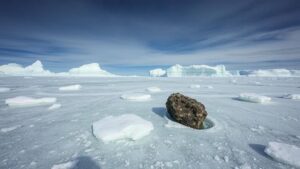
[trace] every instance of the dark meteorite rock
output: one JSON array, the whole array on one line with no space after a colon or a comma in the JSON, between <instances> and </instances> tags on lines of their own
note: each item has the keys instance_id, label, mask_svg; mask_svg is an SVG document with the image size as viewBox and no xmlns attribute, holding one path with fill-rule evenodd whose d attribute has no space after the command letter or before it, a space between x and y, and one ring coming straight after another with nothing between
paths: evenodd
<instances>
[{"instance_id":1,"label":"dark meteorite rock","mask_svg":"<svg viewBox=\"0 0 300 169\"><path fill-rule=\"evenodd\" d=\"M202 129L203 127L203 123L207 115L207 113L203 104L199 102L194 99L190 98L179 93L174 93L169 96L169 97L166 103L167 110L170 115L175 121L187 126L197 129Z\"/></svg>"}]
</instances>

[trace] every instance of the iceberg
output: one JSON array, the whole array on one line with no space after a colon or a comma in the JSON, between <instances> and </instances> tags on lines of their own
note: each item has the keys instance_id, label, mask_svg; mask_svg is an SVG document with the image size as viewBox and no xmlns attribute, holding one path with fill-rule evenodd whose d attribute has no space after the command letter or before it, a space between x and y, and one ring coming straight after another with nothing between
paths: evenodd
<instances>
[{"instance_id":1,"label":"iceberg","mask_svg":"<svg viewBox=\"0 0 300 169\"><path fill-rule=\"evenodd\" d=\"M33 64L26 67L24 67L18 64L14 63L10 63L6 65L1 65L0 68L0 74L8 75L23 76L27 75L38 76L51 75L55 74L49 71L50 70L45 70L41 61L37 60L37 61L33 63Z\"/></svg>"},{"instance_id":2,"label":"iceberg","mask_svg":"<svg viewBox=\"0 0 300 169\"><path fill-rule=\"evenodd\" d=\"M160 68L155 69L151 70L150 69L149 73L151 77L161 77L166 75L166 71Z\"/></svg>"},{"instance_id":3,"label":"iceberg","mask_svg":"<svg viewBox=\"0 0 300 169\"><path fill-rule=\"evenodd\" d=\"M102 69L98 63L92 63L83 65L79 67L70 69L68 72L53 73L48 70L45 70L43 65L41 61L37 60L37 61L33 63L33 64L26 67L24 67L21 65L14 63L10 63L5 65L1 65L0 68L0 75L17 76L68 76L91 77L112 77L117 76Z\"/></svg>"},{"instance_id":4,"label":"iceberg","mask_svg":"<svg viewBox=\"0 0 300 169\"><path fill-rule=\"evenodd\" d=\"M69 70L68 74L72 76L97 76L106 77L117 76L115 75L110 73L102 69L98 63L89 63L91 64L86 64L81 66L77 68L73 68Z\"/></svg>"},{"instance_id":5,"label":"iceberg","mask_svg":"<svg viewBox=\"0 0 300 169\"><path fill-rule=\"evenodd\" d=\"M212 67L213 66L203 65L198 65L182 66L178 64L175 65L167 69L167 77L176 77L195 76L229 76L231 75L229 71L226 71L226 69L224 65L219 65Z\"/></svg>"}]
</instances>

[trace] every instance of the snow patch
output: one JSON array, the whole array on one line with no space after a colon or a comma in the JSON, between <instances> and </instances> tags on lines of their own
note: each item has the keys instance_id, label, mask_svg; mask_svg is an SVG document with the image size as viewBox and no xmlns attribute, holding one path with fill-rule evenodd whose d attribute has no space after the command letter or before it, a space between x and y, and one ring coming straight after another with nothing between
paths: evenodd
<instances>
[{"instance_id":1,"label":"snow patch","mask_svg":"<svg viewBox=\"0 0 300 169\"><path fill-rule=\"evenodd\" d=\"M151 99L151 95L147 94L143 94L135 93L133 94L123 94L121 97L121 99L132 101L142 101L140 102L145 101L149 101Z\"/></svg>"},{"instance_id":2,"label":"snow patch","mask_svg":"<svg viewBox=\"0 0 300 169\"><path fill-rule=\"evenodd\" d=\"M162 92L160 91L162 90L158 87L149 87L148 89L147 87L147 91L148 91L152 93Z\"/></svg>"},{"instance_id":3,"label":"snow patch","mask_svg":"<svg viewBox=\"0 0 300 169\"><path fill-rule=\"evenodd\" d=\"M161 77L166 75L166 71L162 69L158 68L159 69L154 69L149 71L150 76L155 77Z\"/></svg>"},{"instance_id":4,"label":"snow patch","mask_svg":"<svg viewBox=\"0 0 300 169\"><path fill-rule=\"evenodd\" d=\"M300 166L300 159L299 161L300 153L300 148L294 145L287 144L283 143L273 142L269 142L267 146L264 151L264 152L270 156L275 160L279 162L285 163L293 166L299 168Z\"/></svg>"},{"instance_id":5,"label":"snow patch","mask_svg":"<svg viewBox=\"0 0 300 169\"><path fill-rule=\"evenodd\" d=\"M61 106L61 104L57 103L58 104L54 104L49 107L48 106L48 110L52 110L59 109Z\"/></svg>"},{"instance_id":6,"label":"snow patch","mask_svg":"<svg viewBox=\"0 0 300 169\"><path fill-rule=\"evenodd\" d=\"M77 91L81 89L83 87L81 85L77 84L76 85L72 85L59 87L59 90L62 91Z\"/></svg>"},{"instance_id":7,"label":"snow patch","mask_svg":"<svg viewBox=\"0 0 300 169\"><path fill-rule=\"evenodd\" d=\"M248 102L259 103L269 103L271 100L271 98L266 96L259 95L254 93L241 93L237 99L240 100Z\"/></svg>"},{"instance_id":8,"label":"snow patch","mask_svg":"<svg viewBox=\"0 0 300 169\"><path fill-rule=\"evenodd\" d=\"M9 92L10 90L10 88L2 87L0 87L0 93Z\"/></svg>"},{"instance_id":9,"label":"snow patch","mask_svg":"<svg viewBox=\"0 0 300 169\"><path fill-rule=\"evenodd\" d=\"M93 133L96 138L100 139L105 143L107 143L111 141L128 139L133 140L137 140L147 135L153 130L153 126L151 122L147 121L140 117L136 115L132 114L122 114L124 115L116 116L109 116L92 124Z\"/></svg>"},{"instance_id":10,"label":"snow patch","mask_svg":"<svg viewBox=\"0 0 300 169\"><path fill-rule=\"evenodd\" d=\"M51 97L39 98L35 98L24 96L16 96L18 97L10 98L5 100L5 104L6 104L11 107L31 107L35 106L48 105L52 104L56 102L56 98Z\"/></svg>"},{"instance_id":11,"label":"snow patch","mask_svg":"<svg viewBox=\"0 0 300 169\"><path fill-rule=\"evenodd\" d=\"M5 133L8 132L12 131L20 127L21 127L21 125L18 125L14 126L5 128L1 128L1 132Z\"/></svg>"}]
</instances>

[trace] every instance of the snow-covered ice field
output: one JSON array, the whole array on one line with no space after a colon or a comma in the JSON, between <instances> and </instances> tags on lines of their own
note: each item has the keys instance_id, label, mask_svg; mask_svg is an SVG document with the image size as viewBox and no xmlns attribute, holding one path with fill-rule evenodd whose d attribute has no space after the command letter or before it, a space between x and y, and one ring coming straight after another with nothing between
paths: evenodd
<instances>
[{"instance_id":1,"label":"snow-covered ice field","mask_svg":"<svg viewBox=\"0 0 300 169\"><path fill-rule=\"evenodd\" d=\"M152 168L217 169L231 168L238 169L275 169L279 168L286 169L299 167L300 127L300 100L285 96L298 96L300 92L300 78L235 77L211 78L207 77L179 78L118 77L110 78L48 77L34 77L30 78L18 77L0 77L0 88L6 91L0 93L0 168L21 169L48 169L46 168L61 169L89 168L94 169ZM134 114L153 124L153 130L142 138L134 141L127 139L119 141L112 141L105 143L93 135L92 124L109 116L120 117L124 114ZM167 119L165 104L168 96L176 91L197 99L205 105L208 113L208 120L215 125L211 128L203 130L197 130L186 127L180 127ZM7 99L20 97L27 98L24 106L10 106L5 103ZM81 85L82 89L65 92L58 89L63 86L69 86L76 84ZM46 104L39 104L42 98L54 98ZM153 92L146 90L153 87L160 89L160 92ZM265 98L270 98L267 103L260 103ZM195 84L199 84L200 88L190 88ZM240 99L242 93L249 93L245 95ZM28 102L32 104L26 106Z\"/></svg>"}]
</instances>

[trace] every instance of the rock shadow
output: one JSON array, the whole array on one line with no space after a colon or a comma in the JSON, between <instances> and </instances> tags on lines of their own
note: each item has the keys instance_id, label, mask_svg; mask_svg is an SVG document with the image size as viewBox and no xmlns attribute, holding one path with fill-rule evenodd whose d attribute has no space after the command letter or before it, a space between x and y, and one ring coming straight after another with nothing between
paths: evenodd
<instances>
[{"instance_id":1,"label":"rock shadow","mask_svg":"<svg viewBox=\"0 0 300 169\"><path fill-rule=\"evenodd\" d=\"M164 107L153 107L152 110L154 113L163 118L168 117L169 116L166 108Z\"/></svg>"},{"instance_id":2,"label":"rock shadow","mask_svg":"<svg viewBox=\"0 0 300 169\"><path fill-rule=\"evenodd\" d=\"M76 157L76 161L77 161L75 166L70 169L101 169L101 168L91 157L85 156L81 156L77 158Z\"/></svg>"},{"instance_id":3,"label":"rock shadow","mask_svg":"<svg viewBox=\"0 0 300 169\"><path fill-rule=\"evenodd\" d=\"M249 147L253 149L254 151L268 159L272 160L272 158L264 152L264 150L266 146L265 145L257 144L249 144Z\"/></svg>"}]
</instances>

